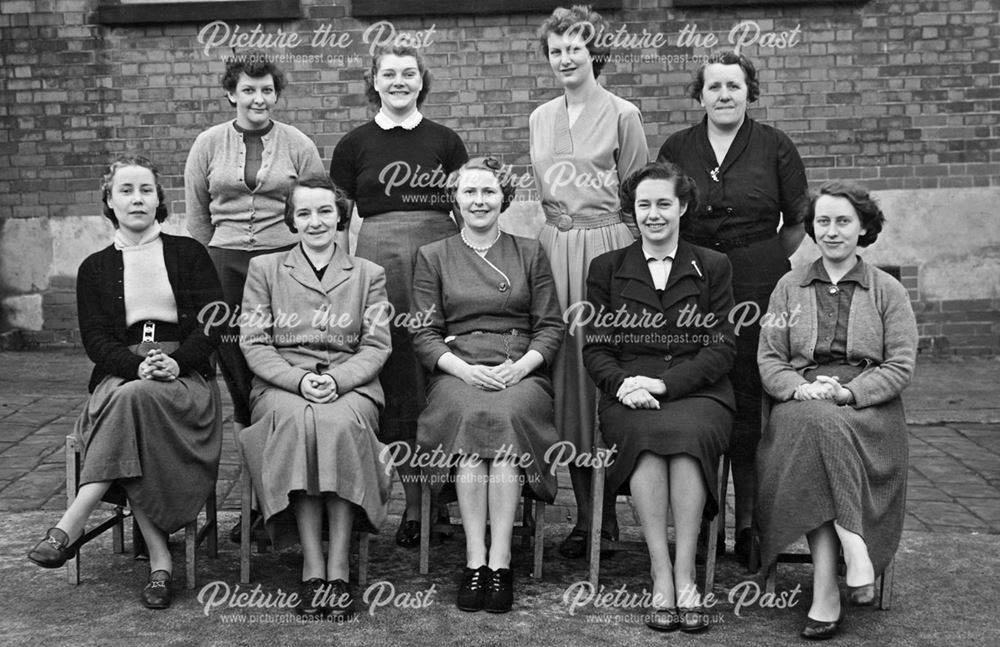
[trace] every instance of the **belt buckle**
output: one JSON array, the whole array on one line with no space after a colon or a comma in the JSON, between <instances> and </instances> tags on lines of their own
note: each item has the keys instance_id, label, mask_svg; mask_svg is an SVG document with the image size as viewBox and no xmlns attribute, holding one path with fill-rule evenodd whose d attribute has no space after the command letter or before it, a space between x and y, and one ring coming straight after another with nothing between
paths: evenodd
<instances>
[{"instance_id":1,"label":"belt buckle","mask_svg":"<svg viewBox=\"0 0 1000 647\"><path fill-rule=\"evenodd\" d=\"M557 229L561 231L568 231L574 228L573 218L567 214L563 214L558 217L556 224Z\"/></svg>"},{"instance_id":2,"label":"belt buckle","mask_svg":"<svg viewBox=\"0 0 1000 647\"><path fill-rule=\"evenodd\" d=\"M135 351L137 355L145 356L150 350L161 348L160 344L155 341L155 323L151 321L147 321L143 325L142 339Z\"/></svg>"}]
</instances>

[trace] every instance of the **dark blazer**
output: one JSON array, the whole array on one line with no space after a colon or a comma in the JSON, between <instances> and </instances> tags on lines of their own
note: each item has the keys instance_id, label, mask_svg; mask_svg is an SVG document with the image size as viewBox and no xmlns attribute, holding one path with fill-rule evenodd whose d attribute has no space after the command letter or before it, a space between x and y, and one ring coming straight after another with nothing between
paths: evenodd
<instances>
[{"instance_id":1,"label":"dark blazer","mask_svg":"<svg viewBox=\"0 0 1000 647\"><path fill-rule=\"evenodd\" d=\"M660 296L656 293L639 239L628 247L601 255L592 261L587 280L588 299L593 315L585 327L584 363L605 398L613 399L625 378L637 375L663 379L667 390L660 399L666 401L693 396L711 397L733 410L735 406L732 388L727 377L735 358L734 328L728 317L733 306L731 267L727 256L680 240L665 291ZM571 326L575 318L575 312L567 315ZM715 323L707 326L709 314Z\"/></svg>"},{"instance_id":2,"label":"dark blazer","mask_svg":"<svg viewBox=\"0 0 1000 647\"><path fill-rule=\"evenodd\" d=\"M112 375L126 379L138 379L137 370L144 359L128 349L123 280L124 268L122 253L111 245L85 258L77 275L77 307L81 339L88 356L95 364L88 387L90 393L105 376ZM208 358L221 341L219 328L215 327L206 332L198 320L199 312L210 303L223 300L221 286L216 271L206 250L201 244L190 238L161 234L165 266L178 308L178 322L182 339L180 347L169 355L178 363L182 376L194 371L208 377L215 373Z\"/></svg>"}]
</instances>

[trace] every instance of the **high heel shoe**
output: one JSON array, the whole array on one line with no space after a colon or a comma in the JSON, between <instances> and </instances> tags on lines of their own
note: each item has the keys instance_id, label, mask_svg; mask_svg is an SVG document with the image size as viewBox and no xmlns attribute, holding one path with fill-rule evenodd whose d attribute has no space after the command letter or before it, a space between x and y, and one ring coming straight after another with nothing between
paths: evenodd
<instances>
[{"instance_id":1,"label":"high heel shoe","mask_svg":"<svg viewBox=\"0 0 1000 647\"><path fill-rule=\"evenodd\" d=\"M811 618L807 615L806 622L800 634L802 638L810 640L827 640L836 636L845 617L845 608L844 599L841 597L841 609L838 618L834 621L818 621Z\"/></svg>"},{"instance_id":2,"label":"high heel shoe","mask_svg":"<svg viewBox=\"0 0 1000 647\"><path fill-rule=\"evenodd\" d=\"M859 607L864 606L870 606L874 604L875 598L875 591L874 582L855 587L847 586L847 601L850 605Z\"/></svg>"},{"instance_id":3,"label":"high heel shoe","mask_svg":"<svg viewBox=\"0 0 1000 647\"><path fill-rule=\"evenodd\" d=\"M44 568L57 568L62 566L70 559L74 557L79 547L79 539L71 544L66 533L59 528L53 527L48 530L45 537L37 543L27 556L34 563Z\"/></svg>"}]
</instances>

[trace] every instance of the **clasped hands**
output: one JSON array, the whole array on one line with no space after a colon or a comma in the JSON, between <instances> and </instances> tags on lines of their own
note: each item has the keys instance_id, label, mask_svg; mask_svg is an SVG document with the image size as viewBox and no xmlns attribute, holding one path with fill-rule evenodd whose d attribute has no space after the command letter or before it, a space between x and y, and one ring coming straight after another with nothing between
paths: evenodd
<instances>
[{"instance_id":1,"label":"clasped hands","mask_svg":"<svg viewBox=\"0 0 1000 647\"><path fill-rule=\"evenodd\" d=\"M852 392L840 384L839 378L819 375L814 382L801 384L797 386L793 394L793 399L801 401L810 400L831 400L840 405L848 404L853 398Z\"/></svg>"},{"instance_id":2,"label":"clasped hands","mask_svg":"<svg viewBox=\"0 0 1000 647\"><path fill-rule=\"evenodd\" d=\"M459 377L466 383L486 391L498 391L514 385L521 381L530 371L522 364L508 359L501 364L493 366L474 364L467 365L467 369Z\"/></svg>"},{"instance_id":3,"label":"clasped hands","mask_svg":"<svg viewBox=\"0 0 1000 647\"><path fill-rule=\"evenodd\" d=\"M302 379L300 383L300 393L307 400L311 402L322 404L328 403L336 400L339 396L336 383L333 377L329 374L307 373Z\"/></svg>"},{"instance_id":4,"label":"clasped hands","mask_svg":"<svg viewBox=\"0 0 1000 647\"><path fill-rule=\"evenodd\" d=\"M179 376L180 370L178 362L158 348L148 350L145 358L138 368L137 374L140 379L148 379L162 381L173 381Z\"/></svg>"},{"instance_id":5,"label":"clasped hands","mask_svg":"<svg viewBox=\"0 0 1000 647\"><path fill-rule=\"evenodd\" d=\"M632 409L660 409L660 403L656 396L666 394L666 385L661 379L642 376L633 376L625 379L615 395L622 404Z\"/></svg>"}]
</instances>

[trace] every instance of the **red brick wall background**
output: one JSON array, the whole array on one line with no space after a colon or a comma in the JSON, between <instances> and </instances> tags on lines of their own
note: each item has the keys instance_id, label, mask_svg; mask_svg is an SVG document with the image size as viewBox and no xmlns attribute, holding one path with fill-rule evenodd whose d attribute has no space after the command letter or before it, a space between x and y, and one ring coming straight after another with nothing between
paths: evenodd
<instances>
[{"instance_id":1,"label":"red brick wall background","mask_svg":"<svg viewBox=\"0 0 1000 647\"><path fill-rule=\"evenodd\" d=\"M856 178L874 189L1000 186L1000 31L997 6L990 0L941 0L913 3L876 0L854 6L815 5L678 9L668 0L626 0L624 10L605 14L615 28L624 24L630 33L664 33L668 45L659 49L615 50L616 55L704 56L706 49L676 46L682 30L696 25L698 34L715 33L724 46L731 27L752 19L764 34L799 31L798 42L784 49L749 44L745 50L761 68L762 96L751 115L785 130L798 145L813 185L829 178ZM199 131L234 115L218 84L226 47L213 47L206 56L197 36L204 24L156 24L115 28L95 24L98 0L4 0L0 14L0 219L99 215L97 181L102 163L122 151L142 151L161 165L173 213L183 212L182 172L188 148ZM528 113L559 91L533 34L544 14L390 18L397 31L434 28L432 44L424 50L435 80L424 113L461 133L471 153L493 152L526 171L528 163ZM290 82L276 116L312 136L326 161L341 136L371 116L363 95L362 73L369 60L362 34L369 23L350 18L350 6L332 6L330 0L302 0L304 20L260 23L264 33L291 32L307 35L325 26L351 35L352 47L271 49L270 54L341 55L344 60L284 63ZM702 111L683 91L697 62L659 61L610 63L604 72L606 86L641 107L651 150L656 150L668 134L702 118ZM47 340L62 338L75 327L72 298L60 294L72 285L72 277L55 277L45 301ZM947 335L946 308L932 305L921 323L944 326L927 334ZM998 322L973 320L977 331L998 342ZM229 22L247 32L260 21Z\"/></svg>"}]
</instances>

